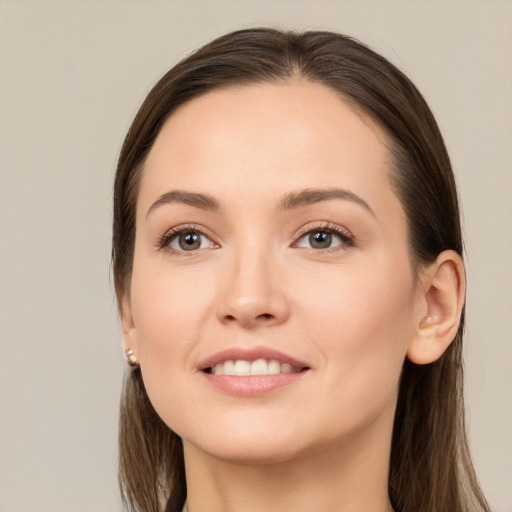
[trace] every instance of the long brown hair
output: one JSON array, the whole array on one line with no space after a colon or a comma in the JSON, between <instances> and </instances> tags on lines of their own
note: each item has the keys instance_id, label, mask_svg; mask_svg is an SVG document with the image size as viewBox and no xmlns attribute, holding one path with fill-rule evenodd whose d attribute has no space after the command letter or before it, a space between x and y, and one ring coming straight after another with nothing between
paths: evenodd
<instances>
[{"instance_id":1,"label":"long brown hair","mask_svg":"<svg viewBox=\"0 0 512 512\"><path fill-rule=\"evenodd\" d=\"M392 183L407 215L411 258L417 267L433 261L442 250L451 249L462 255L463 249L457 193L449 158L437 124L423 97L407 77L383 57L352 38L331 32L286 32L270 29L250 29L230 33L211 42L182 61L161 78L144 101L128 133L120 155L114 189L113 272L118 301L129 292L135 237L135 216L138 187L145 160L163 124L176 108L204 93L230 85L263 82L285 82L294 78L302 78L329 87L374 120L388 135L393 162ZM402 373L392 440L389 479L389 496L396 512L488 512L489 508L476 479L469 453L464 421L462 344L463 314L458 333L446 352L435 362L421 367L405 360ZM119 478L123 499L128 510L150 512L181 510L186 498L186 487L181 439L164 424L150 404L139 369L127 373L121 405Z\"/></svg>"}]
</instances>

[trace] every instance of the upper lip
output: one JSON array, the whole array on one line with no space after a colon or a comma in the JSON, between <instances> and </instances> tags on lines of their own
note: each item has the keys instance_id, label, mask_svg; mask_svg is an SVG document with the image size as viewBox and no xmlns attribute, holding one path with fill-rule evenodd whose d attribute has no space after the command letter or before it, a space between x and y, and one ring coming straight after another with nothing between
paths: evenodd
<instances>
[{"instance_id":1,"label":"upper lip","mask_svg":"<svg viewBox=\"0 0 512 512\"><path fill-rule=\"evenodd\" d=\"M277 360L282 364L286 363L297 368L308 368L307 364L282 352L269 347L258 346L249 348L245 347L233 347L225 349L214 354L202 361L199 365L199 370L205 370L219 364L229 360L241 360L254 361L260 359L273 360Z\"/></svg>"}]
</instances>

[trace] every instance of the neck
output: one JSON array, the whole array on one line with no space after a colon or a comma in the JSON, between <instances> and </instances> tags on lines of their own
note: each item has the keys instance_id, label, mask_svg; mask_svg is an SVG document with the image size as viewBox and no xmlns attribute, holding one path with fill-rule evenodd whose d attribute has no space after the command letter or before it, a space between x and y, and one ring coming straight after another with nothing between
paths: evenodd
<instances>
[{"instance_id":1,"label":"neck","mask_svg":"<svg viewBox=\"0 0 512 512\"><path fill-rule=\"evenodd\" d=\"M391 429L386 434L386 439L382 439L382 430L377 429L374 436L367 430L359 435L334 444L330 443L324 447L318 447L285 461L253 464L223 460L213 457L184 441L188 499L188 512L261 512L261 510L287 512L309 512L313 510L325 512L393 512L388 495L388 478Z\"/></svg>"}]
</instances>

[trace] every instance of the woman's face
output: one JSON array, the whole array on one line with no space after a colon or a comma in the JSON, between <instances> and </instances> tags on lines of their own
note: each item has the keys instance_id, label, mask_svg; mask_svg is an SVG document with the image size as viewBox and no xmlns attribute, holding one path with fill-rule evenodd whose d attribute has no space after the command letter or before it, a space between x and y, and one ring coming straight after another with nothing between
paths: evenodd
<instances>
[{"instance_id":1,"label":"woman's face","mask_svg":"<svg viewBox=\"0 0 512 512\"><path fill-rule=\"evenodd\" d=\"M231 460L258 461L282 461L325 447L365 438L365 443L389 441L401 367L421 314L420 291L411 269L405 213L390 184L391 164L383 132L329 89L303 80L284 85L264 84L229 88L211 92L184 105L167 120L151 150L143 172L137 206L136 237L130 299L123 312L125 344L136 351L150 400L165 423L181 436L187 449Z\"/></svg>"}]
</instances>

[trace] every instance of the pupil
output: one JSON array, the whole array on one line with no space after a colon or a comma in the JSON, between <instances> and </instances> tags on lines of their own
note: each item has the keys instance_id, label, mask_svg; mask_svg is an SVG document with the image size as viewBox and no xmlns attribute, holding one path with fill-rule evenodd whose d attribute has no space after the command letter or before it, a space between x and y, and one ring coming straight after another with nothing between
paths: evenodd
<instances>
[{"instance_id":1,"label":"pupil","mask_svg":"<svg viewBox=\"0 0 512 512\"><path fill-rule=\"evenodd\" d=\"M330 246L332 241L332 235L327 232L317 232L310 235L310 243L313 248L326 248Z\"/></svg>"},{"instance_id":2,"label":"pupil","mask_svg":"<svg viewBox=\"0 0 512 512\"><path fill-rule=\"evenodd\" d=\"M200 236L196 233L188 233L182 234L179 238L179 244L182 249L187 250L192 250L197 249L201 246Z\"/></svg>"}]
</instances>

